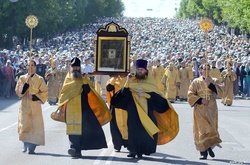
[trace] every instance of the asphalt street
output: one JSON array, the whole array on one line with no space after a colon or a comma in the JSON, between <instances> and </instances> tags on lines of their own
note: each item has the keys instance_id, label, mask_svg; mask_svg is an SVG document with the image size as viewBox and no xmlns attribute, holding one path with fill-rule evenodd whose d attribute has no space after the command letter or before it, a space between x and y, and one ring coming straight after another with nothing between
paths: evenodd
<instances>
[{"instance_id":1,"label":"asphalt street","mask_svg":"<svg viewBox=\"0 0 250 165\"><path fill-rule=\"evenodd\" d=\"M174 164L189 165L193 164L208 165L241 164L250 164L250 104L250 100L236 99L230 107L222 105L219 98L217 102L219 109L219 130L222 141L222 148L215 148L214 151L216 156L213 158L208 157L208 160L199 160L199 153L195 148L193 141L192 125L193 115L193 111L187 102L176 102L173 105L179 116L180 130L178 135L174 140L167 144L157 147L157 152L149 156L145 156L141 159L133 159L127 157L128 152L126 148L122 148L120 154L114 151L110 133L109 124L106 124L103 128L106 136L106 140L108 145L108 149L82 151L83 158L79 159L72 159L67 153L69 146L68 138L65 132L65 124L59 122L53 121L50 117L51 112L55 111L57 107L55 106L51 106L47 103L43 105L43 110L45 129L46 142L45 146L38 146L35 155L30 155L21 152L22 144L18 139L17 126L17 118L20 101L18 98L13 96L12 98L8 99L1 97L0 100L0 149L0 165L54 165L58 164L65 165L77 165L81 164L88 165L108 165L139 164L143 165L162 164Z\"/></svg>"}]
</instances>

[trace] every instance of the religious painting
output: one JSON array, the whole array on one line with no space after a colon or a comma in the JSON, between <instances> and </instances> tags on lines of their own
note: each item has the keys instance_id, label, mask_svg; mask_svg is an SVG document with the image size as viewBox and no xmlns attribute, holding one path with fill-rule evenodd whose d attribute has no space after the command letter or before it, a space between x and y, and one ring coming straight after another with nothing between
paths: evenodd
<instances>
[{"instance_id":1,"label":"religious painting","mask_svg":"<svg viewBox=\"0 0 250 165\"><path fill-rule=\"evenodd\" d=\"M95 39L95 74L116 74L118 75L125 74L129 73L130 67L129 63L130 47L130 38L126 30L117 24L113 22L107 24L104 28L100 28L97 32L97 36Z\"/></svg>"},{"instance_id":2,"label":"religious painting","mask_svg":"<svg viewBox=\"0 0 250 165\"><path fill-rule=\"evenodd\" d=\"M121 72L125 72L126 62L125 64L126 58L126 45L125 47L126 42L126 38L122 38L106 37L99 37L98 58L99 58L98 63L98 71L110 71L114 72L118 71Z\"/></svg>"}]
</instances>

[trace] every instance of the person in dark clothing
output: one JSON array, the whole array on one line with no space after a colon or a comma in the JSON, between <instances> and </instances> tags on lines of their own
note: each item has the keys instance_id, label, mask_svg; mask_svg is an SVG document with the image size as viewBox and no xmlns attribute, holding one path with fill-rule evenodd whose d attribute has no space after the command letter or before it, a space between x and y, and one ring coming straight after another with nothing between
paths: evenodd
<instances>
[{"instance_id":1,"label":"person in dark clothing","mask_svg":"<svg viewBox=\"0 0 250 165\"><path fill-rule=\"evenodd\" d=\"M246 93L244 90L244 81L243 81L246 74L245 73L245 63L243 63L240 67L240 85L241 83L240 89L242 97L245 97Z\"/></svg>"},{"instance_id":2,"label":"person in dark clothing","mask_svg":"<svg viewBox=\"0 0 250 165\"><path fill-rule=\"evenodd\" d=\"M112 116L112 118L110 122L110 128L112 139L113 144L116 151L116 152L120 152L122 146L126 147L124 148L128 147L128 140L127 119L127 112L122 110L123 109L115 108L110 105L111 97L112 99L113 95L123 87L126 80L126 77L123 76L113 75L107 83L106 88L106 99L110 109Z\"/></svg>"},{"instance_id":3,"label":"person in dark clothing","mask_svg":"<svg viewBox=\"0 0 250 165\"><path fill-rule=\"evenodd\" d=\"M43 59L41 58L39 58L39 65L38 63L36 69L37 67L36 72L36 73L41 76L45 79L45 74L47 70L47 66L43 63Z\"/></svg>"},{"instance_id":4,"label":"person in dark clothing","mask_svg":"<svg viewBox=\"0 0 250 165\"><path fill-rule=\"evenodd\" d=\"M86 75L84 76L82 75L80 65L81 63L79 59L75 57L71 61L71 72L68 73L66 77L59 97L58 108L60 109L66 105L65 116L66 116L67 134L69 135L70 147L68 154L73 158L80 158L82 155L80 150L89 150L96 149L107 148L107 145L105 135L101 126L107 123L111 120L111 114L104 101L97 93L94 88L90 80Z\"/></svg>"},{"instance_id":5,"label":"person in dark clothing","mask_svg":"<svg viewBox=\"0 0 250 165\"><path fill-rule=\"evenodd\" d=\"M127 120L128 128L128 149L130 153L126 156L134 158L137 156L138 158L142 158L142 155L149 155L156 152L156 146L161 141L163 145L168 142L166 140L170 133L167 133L164 131L169 131L168 129L162 130L160 126L165 123L160 123L159 115L167 113L168 110L173 109L170 102L167 100L159 90L152 77L151 74L148 74L147 65L147 61L140 59L136 61L136 73L134 77L132 74L128 74L126 83L123 88L114 95L111 100L111 105L116 108L120 108L127 111L128 115L128 122ZM175 130L175 135L170 139L172 139L177 135L178 129L178 125ZM166 133L165 136L160 137L160 133ZM176 118L169 120L176 120ZM166 121L166 119L162 121Z\"/></svg>"}]
</instances>

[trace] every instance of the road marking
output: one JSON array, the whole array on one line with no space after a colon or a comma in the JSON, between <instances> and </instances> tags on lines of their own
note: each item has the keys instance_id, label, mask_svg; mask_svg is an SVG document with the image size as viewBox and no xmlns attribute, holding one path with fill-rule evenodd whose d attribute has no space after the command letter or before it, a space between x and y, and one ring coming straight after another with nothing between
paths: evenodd
<instances>
[{"instance_id":1,"label":"road marking","mask_svg":"<svg viewBox=\"0 0 250 165\"><path fill-rule=\"evenodd\" d=\"M103 157L106 153L108 150L106 149L104 149L99 155L98 159L95 160L93 164L99 164ZM108 146L110 146L112 143L111 139L108 144ZM110 147L108 147L108 148L109 148Z\"/></svg>"},{"instance_id":2,"label":"road marking","mask_svg":"<svg viewBox=\"0 0 250 165\"><path fill-rule=\"evenodd\" d=\"M112 161L115 155L115 151L112 151L112 152L109 158L106 162L105 164L111 164Z\"/></svg>"},{"instance_id":3,"label":"road marking","mask_svg":"<svg viewBox=\"0 0 250 165\"><path fill-rule=\"evenodd\" d=\"M0 132L4 131L18 124L17 123L16 121L15 123L11 124L11 125L4 128L0 129ZM42 110L43 111L44 111L50 108L51 107L47 107Z\"/></svg>"},{"instance_id":4,"label":"road marking","mask_svg":"<svg viewBox=\"0 0 250 165\"><path fill-rule=\"evenodd\" d=\"M0 130L0 132L1 132L10 128L13 126L14 126L18 123L16 122L11 125Z\"/></svg>"}]
</instances>

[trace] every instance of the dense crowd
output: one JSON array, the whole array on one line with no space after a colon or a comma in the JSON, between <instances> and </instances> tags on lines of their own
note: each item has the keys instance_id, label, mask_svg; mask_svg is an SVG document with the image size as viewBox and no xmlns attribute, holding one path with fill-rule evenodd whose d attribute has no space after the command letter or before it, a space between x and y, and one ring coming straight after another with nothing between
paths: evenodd
<instances>
[{"instance_id":1,"label":"dense crowd","mask_svg":"<svg viewBox=\"0 0 250 165\"><path fill-rule=\"evenodd\" d=\"M196 69L200 64L207 61L211 64L216 63L215 67L223 71L226 67L226 62L229 57L233 63L232 70L237 74L237 79L234 83L234 96L250 97L250 92L249 88L250 82L250 45L247 39L242 35L237 36L229 31L226 26L214 26L212 31L208 33L207 41L203 32L199 26L199 21L178 19L156 18L131 18L123 17L121 18L106 18L98 19L95 23L89 24L84 24L81 29L64 33L46 42L39 39L34 41L33 47L32 58L37 62L37 73L45 78L46 82L50 77L48 70L52 68L58 70L57 74L62 70L67 71L68 62L75 56L79 57L83 63L84 72L90 72L94 69L92 65L94 58L94 40L97 30L112 21L123 27L128 31L131 38L131 58L134 57L149 60L149 69L153 64L156 58L165 69L172 61L177 69L181 67L181 63L185 63L186 66L192 66L195 79L200 74ZM3 49L0 53L0 96L8 98L15 94L14 89L16 82L19 77L27 72L26 65L30 57L29 51L24 50L28 43L24 44L20 43L12 50ZM65 76L62 72L58 75L60 84Z\"/></svg>"}]
</instances>

